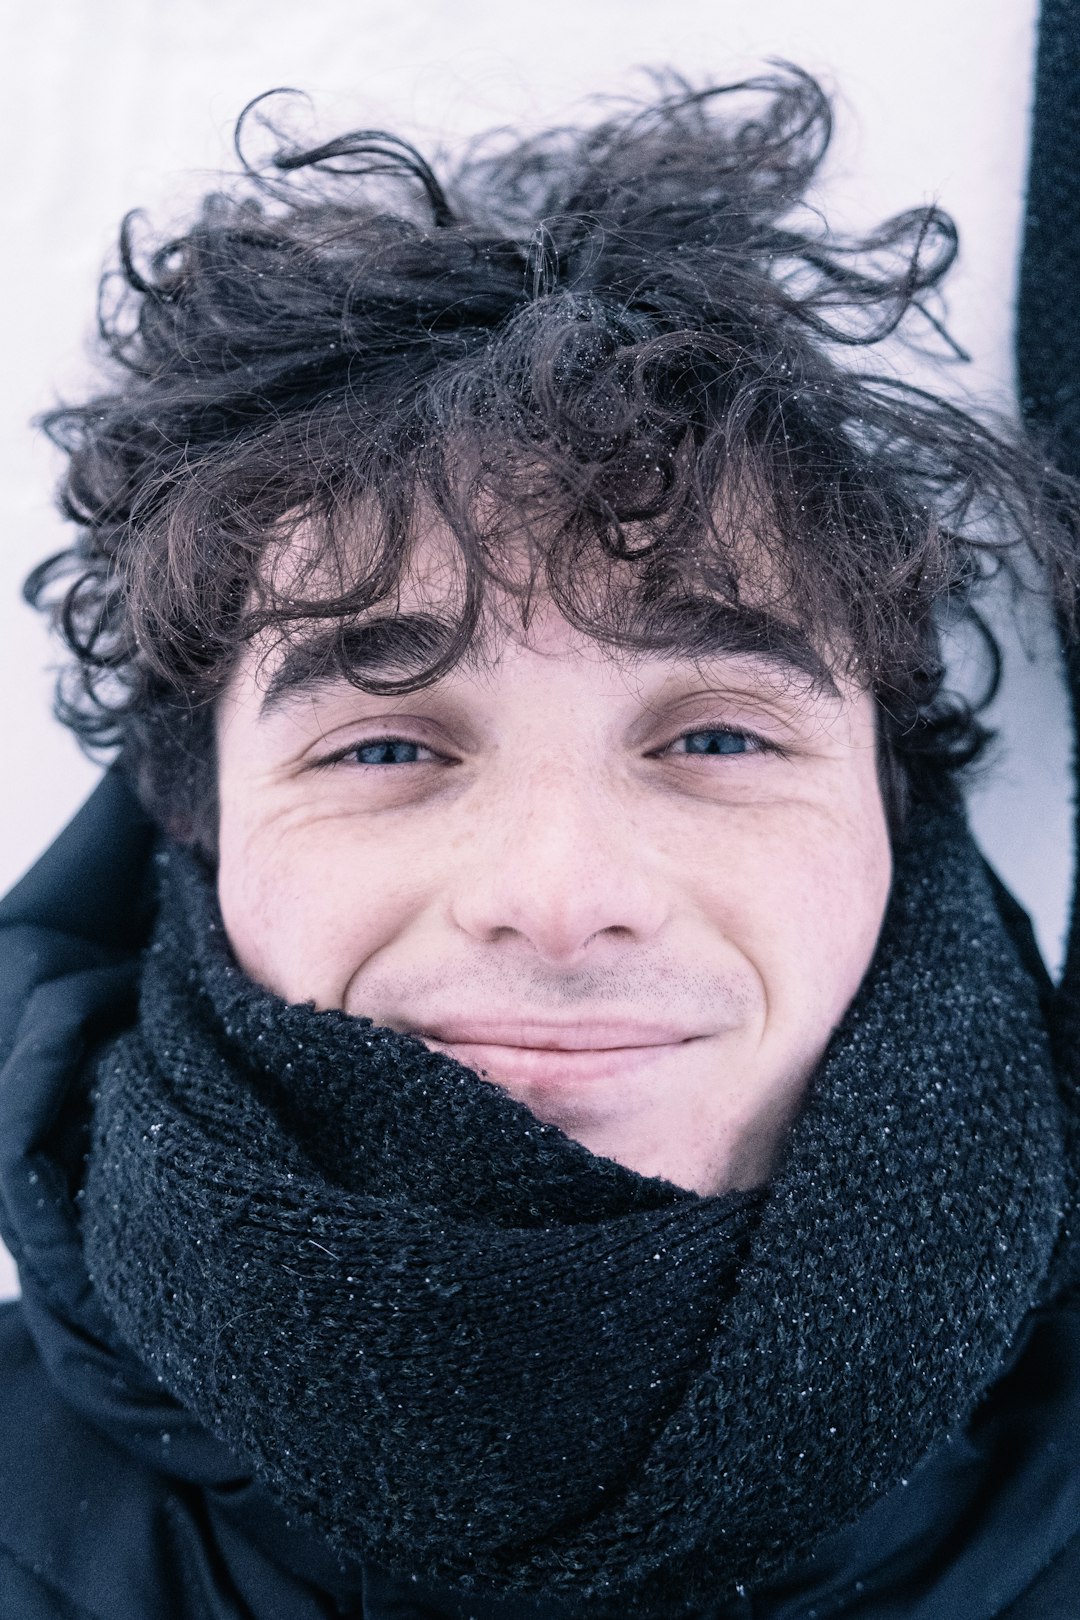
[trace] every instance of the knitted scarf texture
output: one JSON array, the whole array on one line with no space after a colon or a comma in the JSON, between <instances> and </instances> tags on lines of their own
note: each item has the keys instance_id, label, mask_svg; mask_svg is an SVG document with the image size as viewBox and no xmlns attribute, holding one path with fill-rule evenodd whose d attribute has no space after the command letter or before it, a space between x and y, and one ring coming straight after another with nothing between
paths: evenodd
<instances>
[{"instance_id":1,"label":"knitted scarf texture","mask_svg":"<svg viewBox=\"0 0 1080 1620\"><path fill-rule=\"evenodd\" d=\"M89 1273L121 1336L178 1399L237 1454L296 1520L315 1528L339 1555L478 1592L560 1595L596 1614L691 1615L779 1574L897 1485L964 1420L1007 1360L1025 1315L1047 1289L1068 1203L1064 1115L1036 990L1000 918L988 877L959 813L918 811L897 861L893 892L873 966L813 1080L770 1187L757 1194L701 1197L594 1156L456 1061L363 1019L284 1002L249 981L231 958L209 876L189 853L165 852L158 928L145 962L139 1021L101 1059L82 1216Z\"/></svg>"}]
</instances>

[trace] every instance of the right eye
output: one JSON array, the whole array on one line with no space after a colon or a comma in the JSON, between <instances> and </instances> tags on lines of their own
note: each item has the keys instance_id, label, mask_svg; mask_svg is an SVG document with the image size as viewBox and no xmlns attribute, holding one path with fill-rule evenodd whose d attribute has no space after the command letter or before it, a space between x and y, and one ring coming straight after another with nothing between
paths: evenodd
<instances>
[{"instance_id":1,"label":"right eye","mask_svg":"<svg viewBox=\"0 0 1080 1620\"><path fill-rule=\"evenodd\" d=\"M432 751L417 743L399 738L381 738L355 745L340 757L345 762L352 761L360 765L369 766L407 765L426 762L437 757Z\"/></svg>"}]
</instances>

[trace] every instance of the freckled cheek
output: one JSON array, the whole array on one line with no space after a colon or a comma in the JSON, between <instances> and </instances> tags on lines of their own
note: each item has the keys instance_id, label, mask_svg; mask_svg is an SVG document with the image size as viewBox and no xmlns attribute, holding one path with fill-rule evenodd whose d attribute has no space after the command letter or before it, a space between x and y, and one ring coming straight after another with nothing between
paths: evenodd
<instances>
[{"instance_id":1,"label":"freckled cheek","mask_svg":"<svg viewBox=\"0 0 1080 1620\"><path fill-rule=\"evenodd\" d=\"M246 836L222 839L218 881L219 898L229 940L242 967L255 980L290 1002L313 1000L319 1008L344 1007L350 981L371 957L396 941L424 906L414 867L353 836L340 836L332 824L313 828L293 828L286 835L271 826L250 830Z\"/></svg>"},{"instance_id":2,"label":"freckled cheek","mask_svg":"<svg viewBox=\"0 0 1080 1620\"><path fill-rule=\"evenodd\" d=\"M887 900L891 871L888 841L883 826L879 832L872 817L862 824L851 824L836 834L808 839L789 888L788 916L791 921L783 936L793 996L830 1027L839 1020L857 990L872 958Z\"/></svg>"},{"instance_id":3,"label":"freckled cheek","mask_svg":"<svg viewBox=\"0 0 1080 1620\"><path fill-rule=\"evenodd\" d=\"M887 836L870 815L866 820L849 822L809 816L760 827L737 848L729 848L705 885L704 900L714 924L752 965L766 993L768 1039L810 1039L833 1028L855 993L872 956L888 892L890 871Z\"/></svg>"}]
</instances>

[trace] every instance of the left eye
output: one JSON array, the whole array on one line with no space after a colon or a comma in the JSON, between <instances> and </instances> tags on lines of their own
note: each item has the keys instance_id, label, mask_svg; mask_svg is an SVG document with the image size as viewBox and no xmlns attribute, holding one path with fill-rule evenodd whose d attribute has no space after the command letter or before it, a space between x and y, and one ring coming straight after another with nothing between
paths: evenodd
<instances>
[{"instance_id":1,"label":"left eye","mask_svg":"<svg viewBox=\"0 0 1080 1620\"><path fill-rule=\"evenodd\" d=\"M696 755L735 755L756 751L760 746L758 740L746 733L723 729L710 729L689 733L676 739L670 746L672 752Z\"/></svg>"},{"instance_id":2,"label":"left eye","mask_svg":"<svg viewBox=\"0 0 1080 1620\"><path fill-rule=\"evenodd\" d=\"M431 753L421 745L403 739L387 738L360 744L349 750L347 757L359 764L376 766L413 764L421 761L421 757Z\"/></svg>"}]
</instances>

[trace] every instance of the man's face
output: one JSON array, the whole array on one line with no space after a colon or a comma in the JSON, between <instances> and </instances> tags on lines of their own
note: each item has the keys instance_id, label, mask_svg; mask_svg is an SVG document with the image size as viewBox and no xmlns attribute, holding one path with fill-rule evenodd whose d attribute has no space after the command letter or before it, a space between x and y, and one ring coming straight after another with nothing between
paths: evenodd
<instances>
[{"instance_id":1,"label":"man's face","mask_svg":"<svg viewBox=\"0 0 1080 1620\"><path fill-rule=\"evenodd\" d=\"M875 948L891 877L890 845L877 775L875 709L868 693L838 680L833 690L770 658L725 652L709 657L619 655L576 632L551 608L519 635L502 634L484 658L407 697L370 696L343 679L252 649L219 707L220 900L231 945L249 975L286 999L365 1016L451 1053L596 1153L703 1193L761 1184L829 1038L860 983Z\"/></svg>"}]
</instances>

